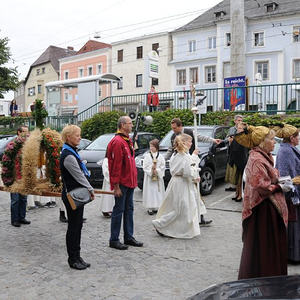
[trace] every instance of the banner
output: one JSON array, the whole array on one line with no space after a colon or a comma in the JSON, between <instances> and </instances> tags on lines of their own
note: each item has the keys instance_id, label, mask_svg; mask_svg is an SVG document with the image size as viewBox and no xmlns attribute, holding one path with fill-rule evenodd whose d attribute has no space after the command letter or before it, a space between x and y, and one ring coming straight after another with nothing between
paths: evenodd
<instances>
[{"instance_id":1,"label":"banner","mask_svg":"<svg viewBox=\"0 0 300 300\"><path fill-rule=\"evenodd\" d=\"M225 78L224 81L224 93L224 109L225 109L233 111L237 108L236 107L242 104L246 105L246 89L244 88L235 88L238 87L242 87L246 86L246 80L245 76L238 76L240 77L235 77Z\"/></svg>"}]
</instances>

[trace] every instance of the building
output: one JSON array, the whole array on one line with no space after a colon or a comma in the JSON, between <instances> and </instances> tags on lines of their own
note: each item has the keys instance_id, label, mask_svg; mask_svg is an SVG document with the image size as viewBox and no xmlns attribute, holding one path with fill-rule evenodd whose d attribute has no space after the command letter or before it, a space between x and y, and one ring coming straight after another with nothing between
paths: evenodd
<instances>
[{"instance_id":1,"label":"building","mask_svg":"<svg viewBox=\"0 0 300 300\"><path fill-rule=\"evenodd\" d=\"M171 71L171 66L168 64L171 59L172 51L172 44L170 35L166 32L161 33L143 36L112 43L112 73L122 79L121 82L113 86L113 95L115 96L133 94L148 93L150 89L151 85L155 86L157 92L171 91L172 85L170 81ZM150 78L147 69L148 56L151 51L155 51L158 55L158 78Z\"/></svg>"},{"instance_id":2,"label":"building","mask_svg":"<svg viewBox=\"0 0 300 300\"><path fill-rule=\"evenodd\" d=\"M256 73L261 73L262 84L275 84L295 82L300 79L300 1L277 0L273 1L267 0L244 0L244 27L245 39L245 56L246 76L249 85L256 85ZM215 88L224 86L224 78L231 77L230 58L231 36L230 13L230 0L224 0L192 21L172 32L173 46L173 59L170 63L175 67L172 76L172 82L175 90L189 89L192 83L199 89ZM273 91L266 101L267 105L272 106L272 102L276 97L276 108L283 108L291 103L280 103L281 91ZM250 96L250 105L254 111L259 109L255 97ZM292 90L293 94L290 101L295 101L300 94ZM211 109L218 109L221 107L211 107Z\"/></svg>"},{"instance_id":3,"label":"building","mask_svg":"<svg viewBox=\"0 0 300 300\"><path fill-rule=\"evenodd\" d=\"M92 40L90 40L74 55L62 58L59 61L60 75L60 80L65 80L97 75L111 72L111 46L112 45ZM60 105L58 113L60 115L73 115L95 103L95 92L97 95L97 100L99 101L111 95L111 84L98 85L95 80L94 82L85 83L75 88L73 87L61 89L60 100Z\"/></svg>"},{"instance_id":4,"label":"building","mask_svg":"<svg viewBox=\"0 0 300 300\"><path fill-rule=\"evenodd\" d=\"M25 106L25 80L21 80L18 87L17 88L15 92L14 90L14 98L16 101L17 106L18 104L18 111L20 112L24 112L26 111Z\"/></svg>"}]
</instances>

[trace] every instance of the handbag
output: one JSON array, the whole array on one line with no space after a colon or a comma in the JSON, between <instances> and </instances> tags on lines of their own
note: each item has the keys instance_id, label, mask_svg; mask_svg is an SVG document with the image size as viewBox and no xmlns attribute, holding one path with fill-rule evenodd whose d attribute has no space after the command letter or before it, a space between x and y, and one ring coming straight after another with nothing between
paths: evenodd
<instances>
[{"instance_id":1,"label":"handbag","mask_svg":"<svg viewBox=\"0 0 300 300\"><path fill-rule=\"evenodd\" d=\"M80 188L76 188L69 192L67 192L67 198L72 209L73 210L77 210L75 209L79 208L92 201L91 195L88 189L84 187L78 187Z\"/></svg>"}]
</instances>

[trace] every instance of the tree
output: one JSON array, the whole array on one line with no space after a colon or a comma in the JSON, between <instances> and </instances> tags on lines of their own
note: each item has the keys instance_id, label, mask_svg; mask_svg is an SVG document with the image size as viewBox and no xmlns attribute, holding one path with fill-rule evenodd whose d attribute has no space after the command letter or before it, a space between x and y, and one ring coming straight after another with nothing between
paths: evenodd
<instances>
[{"instance_id":1,"label":"tree","mask_svg":"<svg viewBox=\"0 0 300 300\"><path fill-rule=\"evenodd\" d=\"M44 123L45 119L48 115L48 113L45 108L43 101L39 99L36 99L35 101L34 108L32 112L32 115L36 122L36 127L40 128L40 130L43 130L44 126Z\"/></svg>"},{"instance_id":2,"label":"tree","mask_svg":"<svg viewBox=\"0 0 300 300\"><path fill-rule=\"evenodd\" d=\"M0 98L4 98L3 92L4 93L10 90L16 90L19 84L18 77L17 69L15 68L11 68L5 67L5 64L9 62L10 58L11 58L10 49L8 46L8 39L7 37L5 38L0 38Z\"/></svg>"}]
</instances>

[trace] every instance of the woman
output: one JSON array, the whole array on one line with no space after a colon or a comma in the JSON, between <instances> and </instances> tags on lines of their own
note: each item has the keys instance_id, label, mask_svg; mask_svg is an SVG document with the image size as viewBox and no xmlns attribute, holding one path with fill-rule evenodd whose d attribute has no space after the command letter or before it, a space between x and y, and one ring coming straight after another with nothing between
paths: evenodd
<instances>
[{"instance_id":1,"label":"woman","mask_svg":"<svg viewBox=\"0 0 300 300\"><path fill-rule=\"evenodd\" d=\"M18 107L16 103L16 101L17 100L13 99L10 104L10 108L8 109L10 109L10 113L11 117L15 117L17 114Z\"/></svg>"},{"instance_id":2,"label":"woman","mask_svg":"<svg viewBox=\"0 0 300 300\"><path fill-rule=\"evenodd\" d=\"M165 188L163 179L165 171L165 160L163 156L159 152L159 140L155 139L149 142L150 148L150 152L145 155L143 163L144 176L143 191L143 204L147 211L150 216L156 213L162 202L165 195Z\"/></svg>"},{"instance_id":3,"label":"woman","mask_svg":"<svg viewBox=\"0 0 300 300\"><path fill-rule=\"evenodd\" d=\"M275 142L275 132L264 126L248 126L244 133L239 134L235 136L235 140L242 145L252 149L245 169L246 175L246 180L244 196L242 216L243 222L243 247L238 278L242 279L259 277L287 275L287 242L286 229L288 217L288 212L282 189L278 182L279 175L278 170L273 167L273 160L271 152L274 148Z\"/></svg>"},{"instance_id":4,"label":"woman","mask_svg":"<svg viewBox=\"0 0 300 300\"><path fill-rule=\"evenodd\" d=\"M76 149L80 142L81 138L81 129L75 125L67 125L62 132L62 139L64 143L60 159L60 165L62 181L63 182L62 199L67 210L68 222L68 227L66 235L66 243L68 255L68 262L70 267L79 270L83 270L91 265L83 260L80 255L80 248L81 232L83 220L83 213L84 207L77 208L76 210L72 210L67 198L66 193L78 187L85 187L90 191L92 200L94 197L94 193L92 187L87 180L88 172L85 166L81 161Z\"/></svg>"},{"instance_id":5,"label":"woman","mask_svg":"<svg viewBox=\"0 0 300 300\"><path fill-rule=\"evenodd\" d=\"M295 177L300 175L300 152L296 146L299 144L299 130L295 127L287 124L282 128L277 129L277 136L283 138L283 141L280 145L276 160L276 167L279 171L281 177L284 176L291 176L291 178ZM295 188L294 192L290 192L285 194L285 196L289 213L288 222L288 260L292 263L300 263L300 187L298 184Z\"/></svg>"},{"instance_id":6,"label":"woman","mask_svg":"<svg viewBox=\"0 0 300 300\"><path fill-rule=\"evenodd\" d=\"M186 134L181 134L176 137L174 143L175 151L170 160L170 170L172 177L170 181L166 192L166 196L157 214L157 219L153 220L152 222L158 233L161 235L177 238L192 238L200 234L198 206L195 189L195 184L200 181L198 166L193 161L191 156L188 152L192 144L192 137ZM192 156L198 156L198 150L194 150Z\"/></svg>"}]
</instances>

